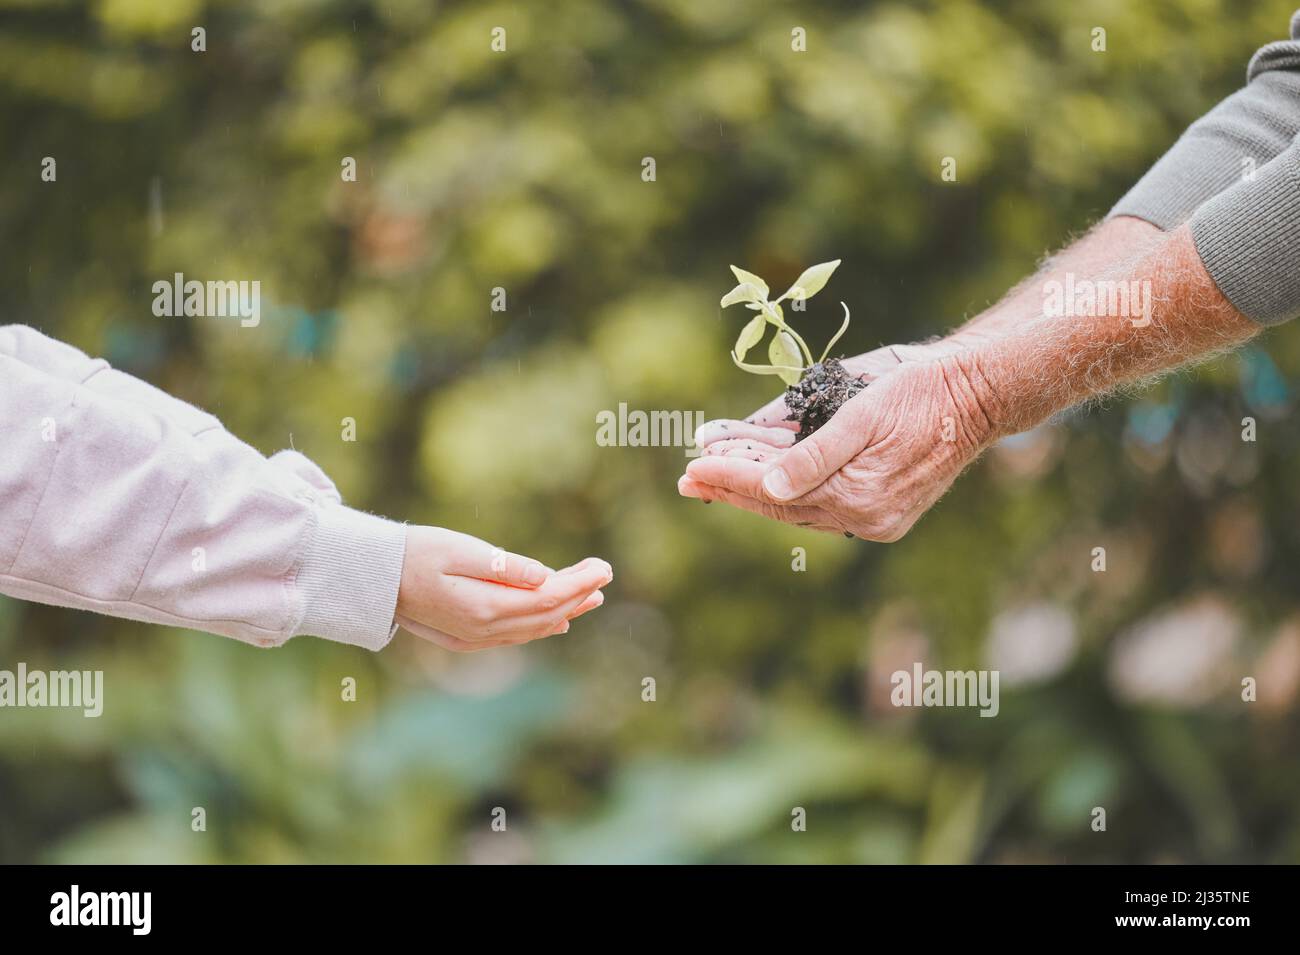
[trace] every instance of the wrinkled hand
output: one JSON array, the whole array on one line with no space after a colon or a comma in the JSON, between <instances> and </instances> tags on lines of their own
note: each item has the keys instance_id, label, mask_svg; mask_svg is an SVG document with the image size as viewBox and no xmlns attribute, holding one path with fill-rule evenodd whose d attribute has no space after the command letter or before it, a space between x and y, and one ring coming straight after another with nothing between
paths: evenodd
<instances>
[{"instance_id":1,"label":"wrinkled hand","mask_svg":"<svg viewBox=\"0 0 1300 955\"><path fill-rule=\"evenodd\" d=\"M980 375L960 354L903 364L874 382L844 405L823 428L796 445L791 430L756 424L745 434L709 441L700 457L690 462L677 487L683 496L722 501L787 523L879 541L895 541L902 537L995 437L997 410Z\"/></svg>"},{"instance_id":2,"label":"wrinkled hand","mask_svg":"<svg viewBox=\"0 0 1300 955\"><path fill-rule=\"evenodd\" d=\"M612 567L602 559L590 558L556 572L535 560L501 550L475 537L437 527L417 526L408 528L406 552L397 607L397 623L405 629L444 648L456 651L470 651L517 644L569 631L570 620L603 604L601 588L612 580Z\"/></svg>"}]
</instances>

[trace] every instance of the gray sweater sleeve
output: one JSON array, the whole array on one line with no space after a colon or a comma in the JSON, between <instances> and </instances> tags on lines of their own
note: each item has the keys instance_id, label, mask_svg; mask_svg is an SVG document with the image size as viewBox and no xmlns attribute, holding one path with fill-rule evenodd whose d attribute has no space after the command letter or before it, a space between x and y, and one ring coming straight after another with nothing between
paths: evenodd
<instances>
[{"instance_id":1,"label":"gray sweater sleeve","mask_svg":"<svg viewBox=\"0 0 1300 955\"><path fill-rule=\"evenodd\" d=\"M1109 214L1136 216L1167 230L1189 221L1200 259L1220 290L1241 313L1263 324L1277 324L1300 314L1300 10L1291 21L1291 40L1269 44L1257 52L1249 65L1247 86L1196 122Z\"/></svg>"},{"instance_id":2,"label":"gray sweater sleeve","mask_svg":"<svg viewBox=\"0 0 1300 955\"><path fill-rule=\"evenodd\" d=\"M1254 179L1242 181L1206 202L1192 216L1191 229L1199 256L1221 292L1241 313L1262 324L1272 325L1300 316L1300 144L1294 144L1255 173Z\"/></svg>"}]
</instances>

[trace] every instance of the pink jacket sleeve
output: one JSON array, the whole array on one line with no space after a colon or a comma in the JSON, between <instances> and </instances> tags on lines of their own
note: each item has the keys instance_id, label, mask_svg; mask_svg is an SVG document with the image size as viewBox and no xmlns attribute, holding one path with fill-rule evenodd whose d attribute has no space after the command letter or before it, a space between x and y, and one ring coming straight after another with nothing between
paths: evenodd
<instances>
[{"instance_id":1,"label":"pink jacket sleeve","mask_svg":"<svg viewBox=\"0 0 1300 955\"><path fill-rule=\"evenodd\" d=\"M391 639L405 545L405 526L344 506L333 484L316 465L297 452L283 451L269 459L229 434L214 417L25 326L0 326L0 593L23 599L218 633L260 646L275 646L300 633L378 650Z\"/></svg>"}]
</instances>

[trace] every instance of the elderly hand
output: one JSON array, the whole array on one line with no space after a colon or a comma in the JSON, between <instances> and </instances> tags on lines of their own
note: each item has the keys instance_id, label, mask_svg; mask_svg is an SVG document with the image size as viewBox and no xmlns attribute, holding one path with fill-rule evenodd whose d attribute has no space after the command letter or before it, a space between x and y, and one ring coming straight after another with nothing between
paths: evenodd
<instances>
[{"instance_id":1,"label":"elderly hand","mask_svg":"<svg viewBox=\"0 0 1300 955\"><path fill-rule=\"evenodd\" d=\"M475 537L437 527L409 527L397 608L397 622L405 629L444 648L456 651L470 651L517 644L568 631L570 620L604 603L600 589L612 580L612 567L602 559L588 558L571 567L555 572L535 560L503 551Z\"/></svg>"},{"instance_id":2,"label":"elderly hand","mask_svg":"<svg viewBox=\"0 0 1300 955\"><path fill-rule=\"evenodd\" d=\"M964 469L997 437L998 408L986 383L969 357L960 352L932 360L902 363L847 402L826 425L804 441L792 446L793 432L771 426L770 415L744 433L710 441L679 482L679 493L707 501L718 500L791 524L881 541L898 541L943 494Z\"/></svg>"}]
</instances>

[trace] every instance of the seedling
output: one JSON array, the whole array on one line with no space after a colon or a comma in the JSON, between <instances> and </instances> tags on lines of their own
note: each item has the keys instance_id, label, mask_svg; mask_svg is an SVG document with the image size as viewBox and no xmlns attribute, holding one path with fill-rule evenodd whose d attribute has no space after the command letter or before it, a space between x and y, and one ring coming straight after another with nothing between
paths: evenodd
<instances>
[{"instance_id":1,"label":"seedling","mask_svg":"<svg viewBox=\"0 0 1300 955\"><path fill-rule=\"evenodd\" d=\"M785 401L791 412L787 420L800 422L798 441L813 433L830 419L842 404L866 386L862 380L849 375L838 358L828 358L831 349L849 327L850 311L843 301L844 320L816 362L803 338L787 324L781 303L786 300L805 301L824 288L841 259L807 268L786 292L774 301L769 300L770 292L767 282L753 273L731 265L739 284L721 300L721 308L740 303L757 314L742 328L732 353L733 360L740 369L756 374L778 376L787 386ZM768 347L769 364L753 364L745 361L747 354L762 341L769 325L773 325L774 333Z\"/></svg>"}]
</instances>

